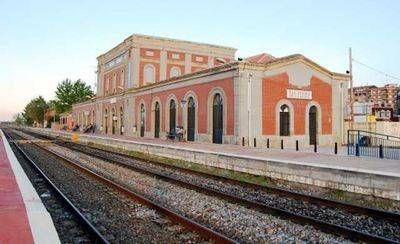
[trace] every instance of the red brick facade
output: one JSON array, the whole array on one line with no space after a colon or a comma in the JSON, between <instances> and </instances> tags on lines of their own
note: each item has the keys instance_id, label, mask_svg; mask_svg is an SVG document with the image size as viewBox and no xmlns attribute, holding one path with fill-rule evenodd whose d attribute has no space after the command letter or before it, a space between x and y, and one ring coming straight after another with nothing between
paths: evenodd
<instances>
[{"instance_id":1,"label":"red brick facade","mask_svg":"<svg viewBox=\"0 0 400 244\"><path fill-rule=\"evenodd\" d=\"M274 76L264 78L262 88L262 129L263 135L276 135L276 107L278 102L282 99L288 99L293 105L295 113L290 116L295 116L294 121L294 135L305 135L306 113L306 107L309 101L310 100L290 99L285 98L287 89L291 89L312 91L312 100L316 102L321 106L322 130L322 134L332 134L332 122L331 118L332 112L332 86L329 84L322 81L315 76L311 77L310 86L300 88L290 84L288 76L285 72Z\"/></svg>"},{"instance_id":2,"label":"red brick facade","mask_svg":"<svg viewBox=\"0 0 400 244\"><path fill-rule=\"evenodd\" d=\"M226 78L228 79L216 80L214 81L182 88L169 90L162 92L156 92L151 94L139 96L136 97L136 108L139 112L141 104L141 101L144 101L146 112L145 130L149 132L153 130L151 126L152 111L151 107L152 103L152 99L157 98L161 101L161 112L160 116L162 121L160 130L165 131L167 127L166 123L164 122L166 117L166 108L170 105L168 104L170 96L176 97L177 111L178 116L177 125L182 125L182 109L180 102L184 97L187 92L193 92L197 99L196 113L198 113L198 133L207 133L207 122L212 118L208 118L208 106L212 106L209 102L209 93L216 88L221 90L224 96L224 109L227 109L226 134L229 135L233 135L234 131L234 97L233 78Z\"/></svg>"}]
</instances>

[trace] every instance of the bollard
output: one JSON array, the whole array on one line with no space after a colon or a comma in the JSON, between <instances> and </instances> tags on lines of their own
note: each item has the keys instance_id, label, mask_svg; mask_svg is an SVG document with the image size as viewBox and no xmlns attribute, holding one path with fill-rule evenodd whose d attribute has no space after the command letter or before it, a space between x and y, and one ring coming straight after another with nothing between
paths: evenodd
<instances>
[{"instance_id":1,"label":"bollard","mask_svg":"<svg viewBox=\"0 0 400 244\"><path fill-rule=\"evenodd\" d=\"M256 138L254 138L253 141L254 147L256 147Z\"/></svg>"},{"instance_id":2,"label":"bollard","mask_svg":"<svg viewBox=\"0 0 400 244\"><path fill-rule=\"evenodd\" d=\"M334 150L334 154L337 154L338 152L338 146L336 141L335 143Z\"/></svg>"},{"instance_id":3,"label":"bollard","mask_svg":"<svg viewBox=\"0 0 400 244\"><path fill-rule=\"evenodd\" d=\"M281 140L281 149L284 149L283 142L283 140Z\"/></svg>"},{"instance_id":4,"label":"bollard","mask_svg":"<svg viewBox=\"0 0 400 244\"><path fill-rule=\"evenodd\" d=\"M360 150L359 145L360 144L356 143L356 156L360 156Z\"/></svg>"},{"instance_id":5,"label":"bollard","mask_svg":"<svg viewBox=\"0 0 400 244\"><path fill-rule=\"evenodd\" d=\"M383 151L383 146L381 145L379 145L379 158L384 158Z\"/></svg>"},{"instance_id":6,"label":"bollard","mask_svg":"<svg viewBox=\"0 0 400 244\"><path fill-rule=\"evenodd\" d=\"M296 151L299 151L299 147L298 140L296 140Z\"/></svg>"},{"instance_id":7,"label":"bollard","mask_svg":"<svg viewBox=\"0 0 400 244\"><path fill-rule=\"evenodd\" d=\"M245 144L245 139L246 138L242 137L242 146L246 145Z\"/></svg>"},{"instance_id":8,"label":"bollard","mask_svg":"<svg viewBox=\"0 0 400 244\"><path fill-rule=\"evenodd\" d=\"M317 150L317 143L315 141L314 146L314 151L316 154Z\"/></svg>"},{"instance_id":9,"label":"bollard","mask_svg":"<svg viewBox=\"0 0 400 244\"><path fill-rule=\"evenodd\" d=\"M267 142L267 148L271 147L270 146L270 142L268 137Z\"/></svg>"}]
</instances>

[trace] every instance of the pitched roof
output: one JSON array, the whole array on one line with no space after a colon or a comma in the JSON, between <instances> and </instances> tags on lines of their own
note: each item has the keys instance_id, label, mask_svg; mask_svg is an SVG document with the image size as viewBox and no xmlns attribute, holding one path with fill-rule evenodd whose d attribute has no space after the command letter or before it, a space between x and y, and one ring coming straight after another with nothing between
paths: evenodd
<instances>
[{"instance_id":1,"label":"pitched roof","mask_svg":"<svg viewBox=\"0 0 400 244\"><path fill-rule=\"evenodd\" d=\"M275 57L269 54L265 53L261 53L259 54L245 58L244 60L250 62L250 63L263 64L268 63L268 62L273 60L276 59Z\"/></svg>"}]
</instances>

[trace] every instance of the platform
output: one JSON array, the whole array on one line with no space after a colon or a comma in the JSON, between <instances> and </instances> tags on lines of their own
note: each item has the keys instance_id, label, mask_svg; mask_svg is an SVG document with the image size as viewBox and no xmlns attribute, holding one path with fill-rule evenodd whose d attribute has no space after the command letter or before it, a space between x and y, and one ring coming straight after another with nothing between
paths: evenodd
<instances>
[{"instance_id":1,"label":"platform","mask_svg":"<svg viewBox=\"0 0 400 244\"><path fill-rule=\"evenodd\" d=\"M211 166L259 175L296 182L325 187L386 198L400 200L400 160L393 160L342 155L335 155L327 153L318 153L310 152L308 148L302 152L297 152L292 150L264 149L225 144L221 145L196 142L173 142L160 139L150 139L122 136L107 136L95 134L80 134L74 138L83 143L89 143L103 145L165 157L178 159ZM71 140L73 133L36 128L31 130L52 136L57 136Z\"/></svg>"},{"instance_id":2,"label":"platform","mask_svg":"<svg viewBox=\"0 0 400 244\"><path fill-rule=\"evenodd\" d=\"M57 233L50 215L44 206L40 198L19 163L5 137L0 129L0 243L60 243Z\"/></svg>"}]
</instances>

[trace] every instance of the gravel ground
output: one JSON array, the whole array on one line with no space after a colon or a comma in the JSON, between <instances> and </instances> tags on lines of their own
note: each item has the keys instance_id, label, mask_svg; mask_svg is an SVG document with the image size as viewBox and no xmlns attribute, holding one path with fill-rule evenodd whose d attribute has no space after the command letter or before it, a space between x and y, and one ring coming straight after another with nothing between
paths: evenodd
<instances>
[{"instance_id":1,"label":"gravel ground","mask_svg":"<svg viewBox=\"0 0 400 244\"><path fill-rule=\"evenodd\" d=\"M90 177L83 175L78 170L67 165L52 155L41 150L33 145L27 144L21 145L37 163L53 182L58 186L98 229L110 242L115 243L198 243L206 242L195 233L189 232L180 225L175 224L169 221L166 217L159 214L155 211L143 205L136 203L115 191L96 181Z\"/></svg>"},{"instance_id":2,"label":"gravel ground","mask_svg":"<svg viewBox=\"0 0 400 244\"><path fill-rule=\"evenodd\" d=\"M385 220L347 212L344 210L318 205L272 193L265 190L253 188L228 182L220 181L211 177L206 177L176 170L153 163L136 160L110 153L106 153L101 151L85 147L85 151L89 153L93 153L115 159L126 164L130 165L154 172L160 173L169 177L208 188L235 195L249 200L258 202L278 208L284 207L284 209L293 212L343 226L372 234L400 241L400 224L395 222Z\"/></svg>"},{"instance_id":3,"label":"gravel ground","mask_svg":"<svg viewBox=\"0 0 400 244\"><path fill-rule=\"evenodd\" d=\"M304 226L250 209L244 207L240 205L230 203L216 197L210 196L172 184L168 182L115 165L62 147L53 145L46 145L46 147L56 152L72 159L93 170L121 183L133 190L145 195L153 200L179 212L184 215L208 226L212 226L213 229L241 242L251 243L266 242L301 242L342 243L347 241L342 238L321 232L308 225Z\"/></svg>"},{"instance_id":4,"label":"gravel ground","mask_svg":"<svg viewBox=\"0 0 400 244\"><path fill-rule=\"evenodd\" d=\"M41 176L30 165L18 152L13 144L10 144L17 158L25 172L42 201L42 202L51 216L59 237L61 243L93 243L95 240L88 230L81 223L80 219L75 216L73 212L70 211L68 207L56 194Z\"/></svg>"}]
</instances>

